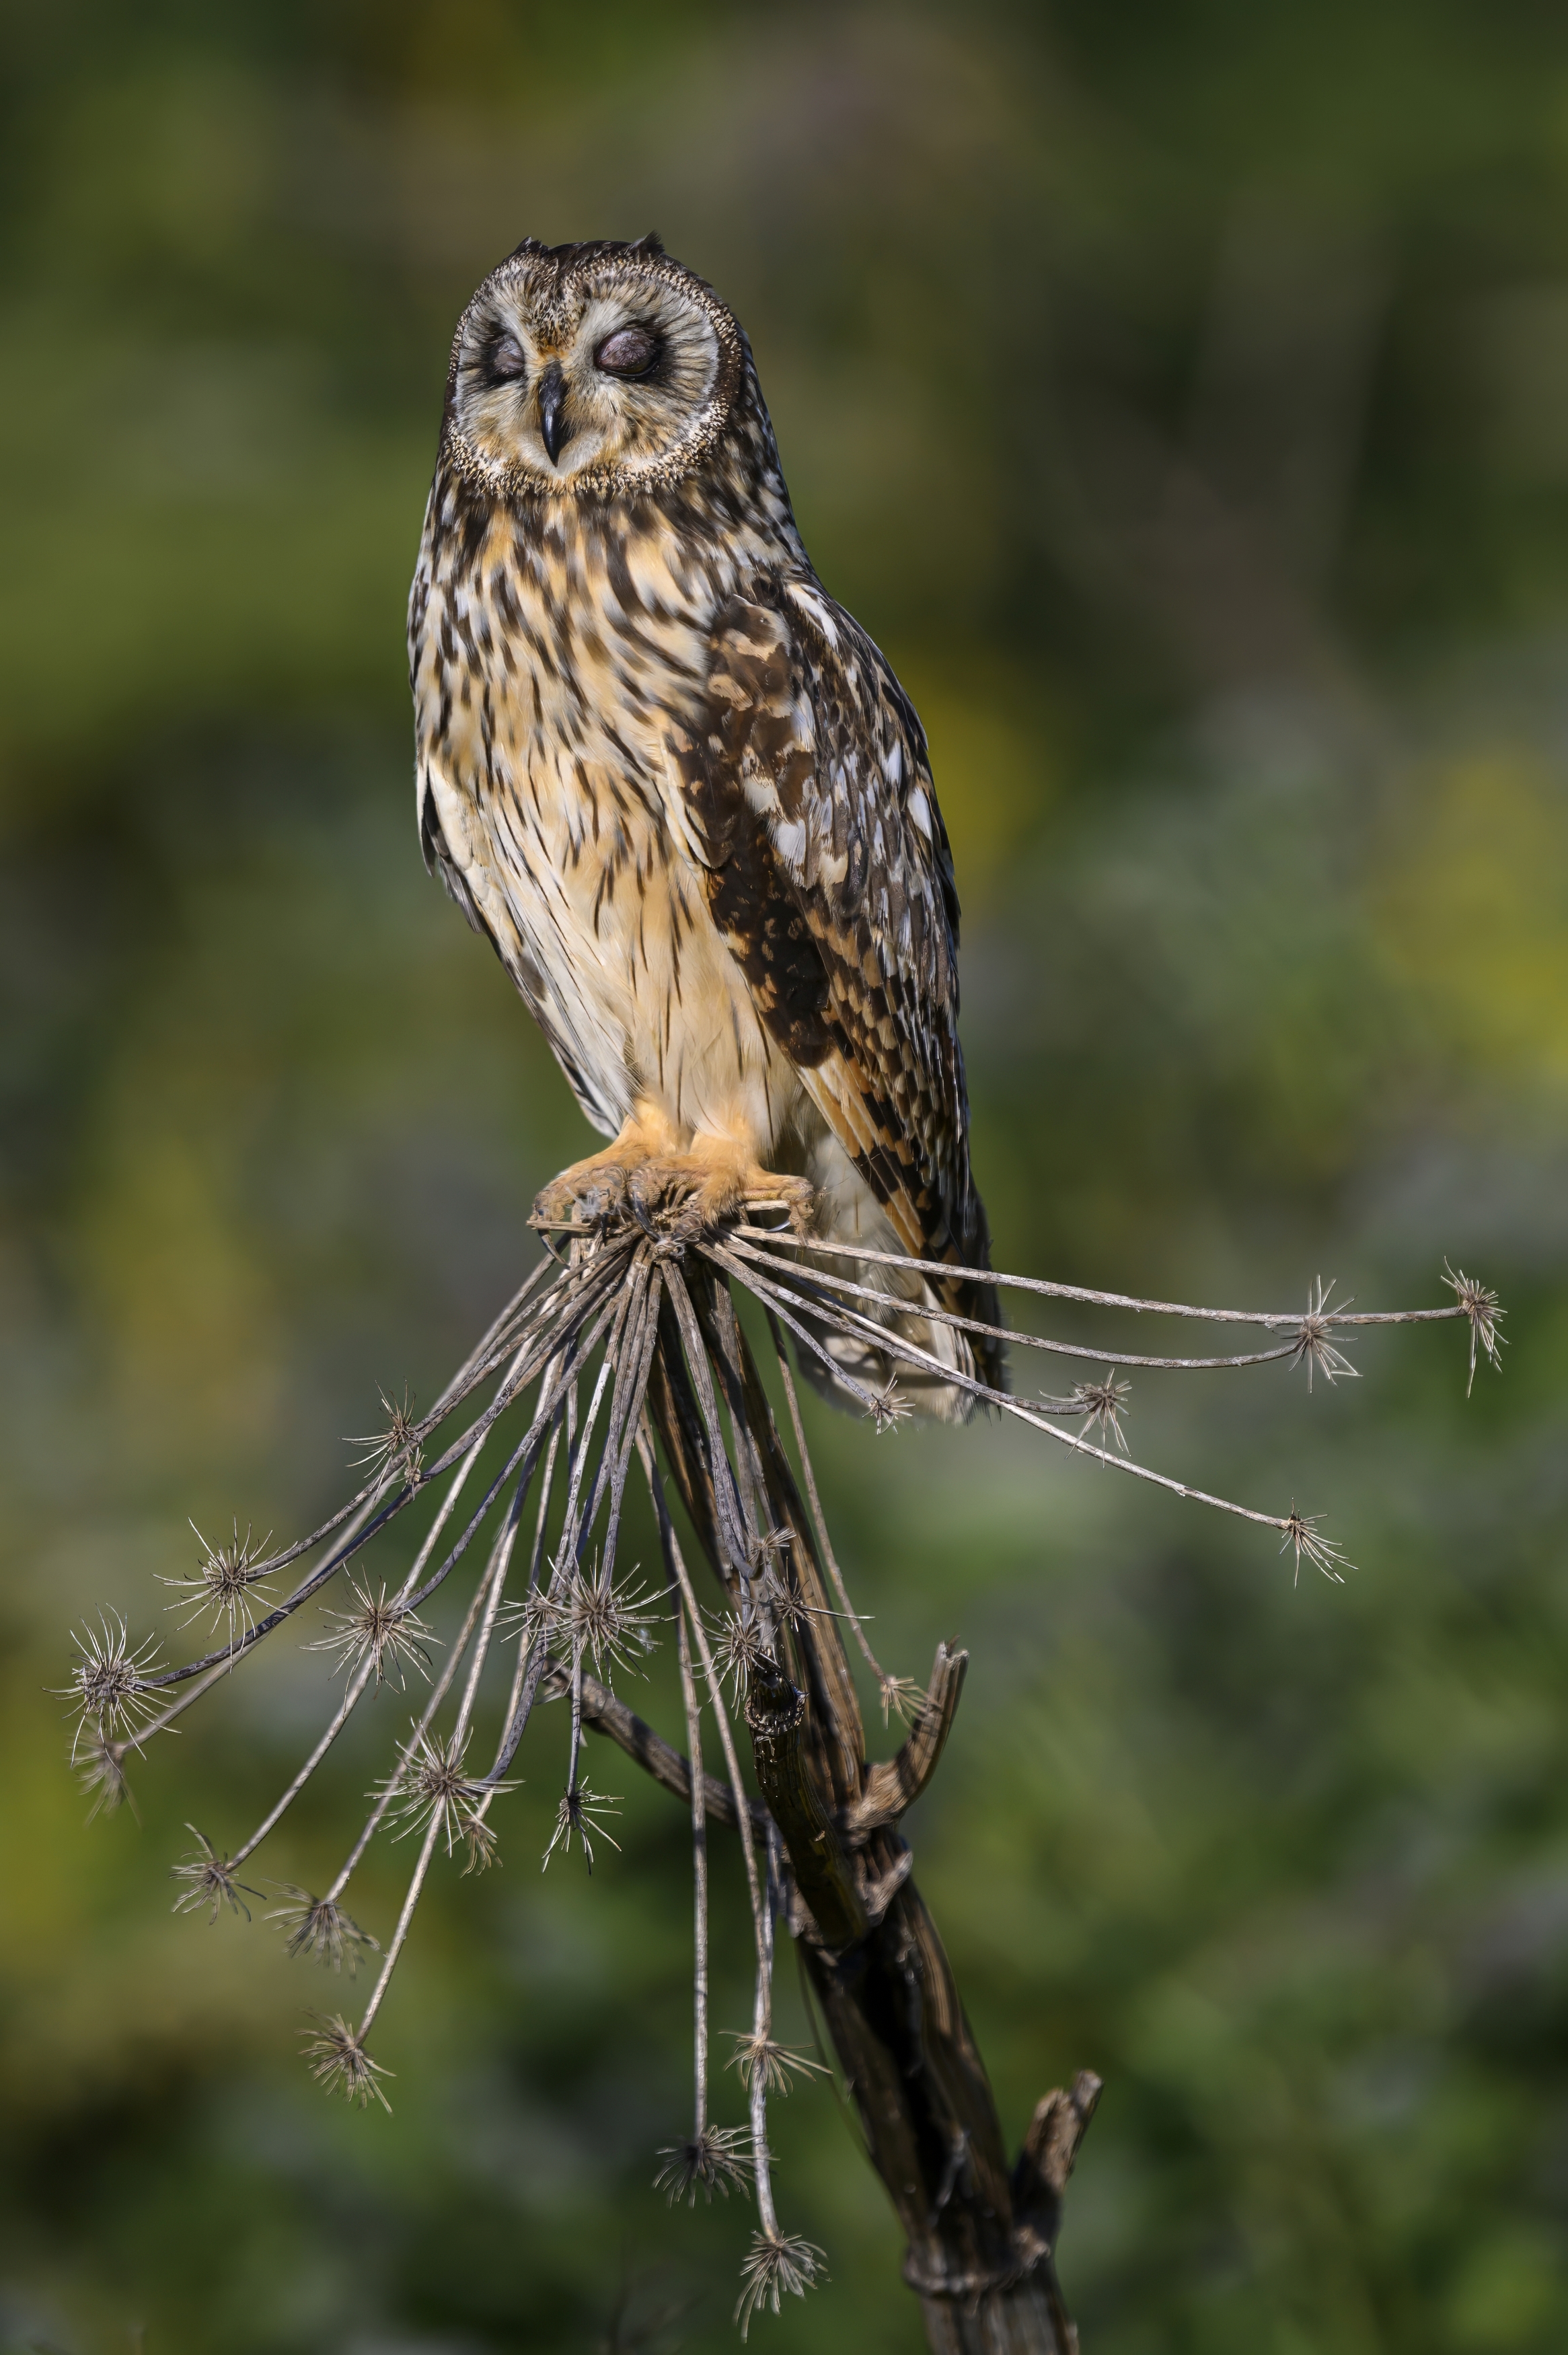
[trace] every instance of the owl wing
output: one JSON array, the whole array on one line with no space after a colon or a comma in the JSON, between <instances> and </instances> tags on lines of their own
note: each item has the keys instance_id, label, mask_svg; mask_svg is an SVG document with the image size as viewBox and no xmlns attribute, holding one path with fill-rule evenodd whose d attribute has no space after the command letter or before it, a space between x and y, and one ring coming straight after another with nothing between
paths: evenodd
<instances>
[{"instance_id":1,"label":"owl wing","mask_svg":"<svg viewBox=\"0 0 1568 2355\"><path fill-rule=\"evenodd\" d=\"M854 621L809 579L770 582L756 601L736 597L720 609L712 637L705 699L695 726L673 746L713 917L747 974L759 1013L913 1255L985 1264L984 1216L969 1178L966 1085L957 1031L959 911L948 845L935 795L922 726L885 657Z\"/></svg>"}]
</instances>

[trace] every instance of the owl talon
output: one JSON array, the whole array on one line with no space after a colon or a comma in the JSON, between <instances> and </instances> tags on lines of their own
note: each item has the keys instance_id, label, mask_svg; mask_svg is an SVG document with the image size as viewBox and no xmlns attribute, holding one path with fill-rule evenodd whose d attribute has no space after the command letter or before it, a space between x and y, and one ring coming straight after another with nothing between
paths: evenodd
<instances>
[{"instance_id":1,"label":"owl talon","mask_svg":"<svg viewBox=\"0 0 1568 2355\"><path fill-rule=\"evenodd\" d=\"M533 1217L543 1225L578 1223L601 1226L625 1203L629 1174L620 1163L595 1160L565 1171L536 1195Z\"/></svg>"},{"instance_id":2,"label":"owl talon","mask_svg":"<svg viewBox=\"0 0 1568 2355\"><path fill-rule=\"evenodd\" d=\"M816 1190L804 1178L782 1177L767 1172L765 1184L748 1187L742 1200L747 1212L776 1209L781 1205L786 1211L789 1231L799 1240L807 1240L815 1230L817 1201Z\"/></svg>"},{"instance_id":3,"label":"owl talon","mask_svg":"<svg viewBox=\"0 0 1568 2355\"><path fill-rule=\"evenodd\" d=\"M673 1196L677 1199L691 1188L690 1174L659 1160L649 1160L633 1174L629 1188L629 1209L641 1225L650 1231L661 1212L669 1209Z\"/></svg>"}]
</instances>

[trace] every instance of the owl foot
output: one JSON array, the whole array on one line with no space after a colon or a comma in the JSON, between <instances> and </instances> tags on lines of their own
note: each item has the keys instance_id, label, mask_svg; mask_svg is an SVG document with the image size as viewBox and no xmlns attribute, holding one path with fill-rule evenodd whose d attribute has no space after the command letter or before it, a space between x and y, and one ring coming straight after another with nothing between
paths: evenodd
<instances>
[{"instance_id":1,"label":"owl foot","mask_svg":"<svg viewBox=\"0 0 1568 2355\"><path fill-rule=\"evenodd\" d=\"M747 1157L696 1152L652 1159L631 1175L628 1204L644 1225L663 1224L678 1241L694 1241L748 1213L783 1207L794 1231L804 1236L810 1230L815 1196L807 1180L769 1171Z\"/></svg>"},{"instance_id":2,"label":"owl foot","mask_svg":"<svg viewBox=\"0 0 1568 2355\"><path fill-rule=\"evenodd\" d=\"M598 1225L628 1214L651 1231L656 1228L683 1241L694 1240L748 1212L784 1208L793 1231L803 1236L810 1232L815 1195L807 1180L769 1171L726 1140L701 1140L686 1152L646 1152L620 1138L616 1145L571 1167L541 1190L535 1202L534 1220L540 1226Z\"/></svg>"},{"instance_id":3,"label":"owl foot","mask_svg":"<svg viewBox=\"0 0 1568 2355\"><path fill-rule=\"evenodd\" d=\"M534 1203L533 1222L546 1228L571 1225L599 1226L627 1208L630 1179L637 1163L613 1148L574 1164L540 1190Z\"/></svg>"}]
</instances>

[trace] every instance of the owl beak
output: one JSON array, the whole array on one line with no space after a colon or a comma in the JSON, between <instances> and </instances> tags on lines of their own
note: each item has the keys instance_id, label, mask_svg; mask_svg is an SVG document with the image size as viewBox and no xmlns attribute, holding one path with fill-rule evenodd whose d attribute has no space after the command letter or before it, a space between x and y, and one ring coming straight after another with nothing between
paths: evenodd
<instances>
[{"instance_id":1,"label":"owl beak","mask_svg":"<svg viewBox=\"0 0 1568 2355\"><path fill-rule=\"evenodd\" d=\"M558 463L560 452L570 436L571 430L564 416L566 389L559 365L552 360L546 369L539 384L538 403L541 438L553 464Z\"/></svg>"}]
</instances>

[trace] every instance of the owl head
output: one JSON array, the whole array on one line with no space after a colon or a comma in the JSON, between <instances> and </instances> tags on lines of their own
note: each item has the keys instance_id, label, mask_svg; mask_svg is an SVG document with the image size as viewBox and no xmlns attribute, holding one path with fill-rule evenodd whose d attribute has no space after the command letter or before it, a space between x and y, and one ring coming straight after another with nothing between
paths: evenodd
<instances>
[{"instance_id":1,"label":"owl head","mask_svg":"<svg viewBox=\"0 0 1568 2355\"><path fill-rule=\"evenodd\" d=\"M723 433L747 368L747 346L736 321L705 282L665 253L656 235L630 244L604 242L548 248L528 239L482 283L458 324L449 379L443 443L462 472L499 492L606 496L674 481L695 466Z\"/></svg>"}]
</instances>

